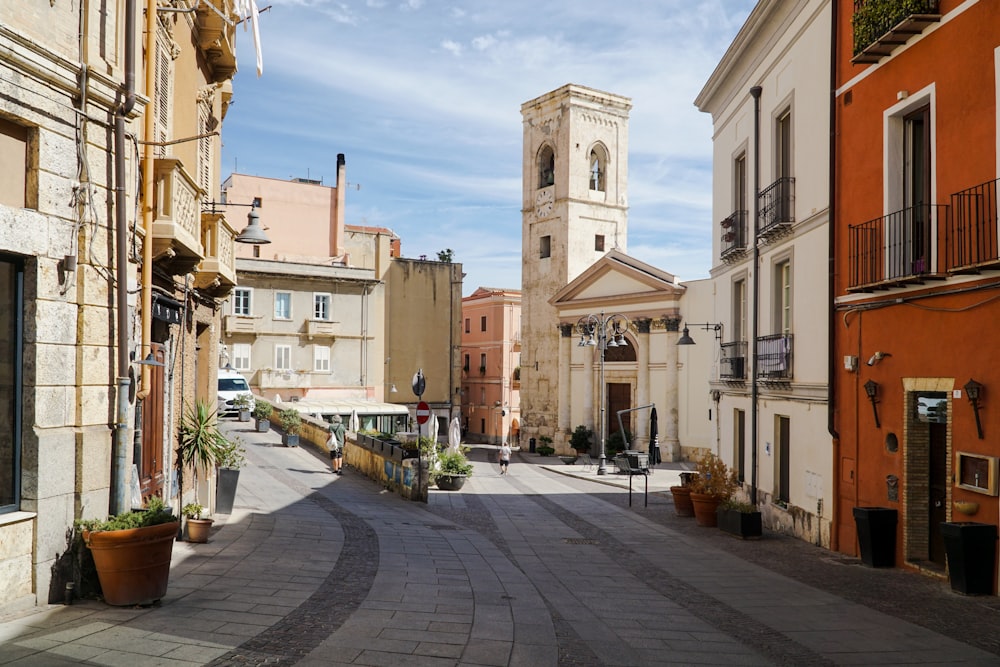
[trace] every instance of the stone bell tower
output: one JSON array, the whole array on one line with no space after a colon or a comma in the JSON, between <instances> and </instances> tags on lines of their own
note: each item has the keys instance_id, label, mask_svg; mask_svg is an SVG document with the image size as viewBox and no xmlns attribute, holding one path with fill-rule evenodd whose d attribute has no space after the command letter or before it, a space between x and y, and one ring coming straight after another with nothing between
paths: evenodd
<instances>
[{"instance_id":1,"label":"stone bell tower","mask_svg":"<svg viewBox=\"0 0 1000 667\"><path fill-rule=\"evenodd\" d=\"M548 299L612 248L627 252L627 192L628 116L632 102L627 98L572 84L568 84L522 105L523 130L522 255L522 324L521 383L522 445L527 444L527 438L551 437L557 445L566 441L569 434L557 433L559 329L555 310Z\"/></svg>"}]
</instances>

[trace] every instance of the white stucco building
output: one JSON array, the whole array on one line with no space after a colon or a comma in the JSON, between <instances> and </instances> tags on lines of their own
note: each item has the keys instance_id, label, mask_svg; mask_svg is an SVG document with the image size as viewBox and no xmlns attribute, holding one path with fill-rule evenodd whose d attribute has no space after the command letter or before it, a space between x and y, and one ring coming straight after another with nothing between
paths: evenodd
<instances>
[{"instance_id":1,"label":"white stucco building","mask_svg":"<svg viewBox=\"0 0 1000 667\"><path fill-rule=\"evenodd\" d=\"M718 447L727 463L736 467L748 493L755 489L766 526L824 546L829 546L829 516L832 505L831 438L828 432L829 269L830 1L789 2L761 0L696 99L697 107L713 116L713 311L705 322L722 327L707 332L691 327L699 346L713 344L712 334L719 333L718 362L709 379L716 406Z\"/></svg>"}]
</instances>

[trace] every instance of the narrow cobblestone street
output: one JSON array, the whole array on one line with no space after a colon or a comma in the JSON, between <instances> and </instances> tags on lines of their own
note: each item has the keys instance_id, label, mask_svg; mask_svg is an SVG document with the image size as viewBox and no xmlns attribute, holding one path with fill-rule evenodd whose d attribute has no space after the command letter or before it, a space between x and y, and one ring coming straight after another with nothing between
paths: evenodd
<instances>
[{"instance_id":1,"label":"narrow cobblestone street","mask_svg":"<svg viewBox=\"0 0 1000 667\"><path fill-rule=\"evenodd\" d=\"M771 535L746 543L674 515L668 489L678 471L661 468L652 474L647 507L640 484L635 484L631 508L626 481L528 454L516 454L508 476L501 477L484 448L472 450L476 472L460 492L432 491L427 505L406 501L353 472L334 477L319 454L308 447L283 448L276 433L257 434L232 421L225 424L247 441L249 465L242 470L235 512L217 523L208 544L175 543L170 589L160 604L147 608L113 608L94 600L0 620L0 664L21 665L628 665L675 665L1000 664L997 597L964 597L951 592L946 581L895 569L877 569L793 539Z\"/></svg>"}]
</instances>

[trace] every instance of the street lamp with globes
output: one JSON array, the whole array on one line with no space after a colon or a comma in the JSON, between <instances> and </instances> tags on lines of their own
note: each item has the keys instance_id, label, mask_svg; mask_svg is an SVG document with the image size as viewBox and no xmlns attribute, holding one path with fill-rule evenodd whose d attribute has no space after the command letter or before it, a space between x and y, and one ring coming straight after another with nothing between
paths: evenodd
<instances>
[{"instance_id":1,"label":"street lamp with globes","mask_svg":"<svg viewBox=\"0 0 1000 667\"><path fill-rule=\"evenodd\" d=\"M580 335L579 347L597 347L600 353L600 407L599 414L600 444L597 475L606 475L606 437L607 433L606 410L605 353L608 348L629 347L625 334L631 324L626 316L616 313L607 315L602 311L599 315L591 314L580 318L576 325Z\"/></svg>"}]
</instances>

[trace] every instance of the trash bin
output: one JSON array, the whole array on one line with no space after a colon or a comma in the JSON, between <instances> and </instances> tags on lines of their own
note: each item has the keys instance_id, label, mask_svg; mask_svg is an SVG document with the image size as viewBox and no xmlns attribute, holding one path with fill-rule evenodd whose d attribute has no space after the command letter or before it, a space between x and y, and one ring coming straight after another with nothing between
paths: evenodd
<instances>
[{"instance_id":1,"label":"trash bin","mask_svg":"<svg viewBox=\"0 0 1000 667\"><path fill-rule=\"evenodd\" d=\"M895 567L895 557L897 510L881 507L854 507L853 514L856 522L857 534L863 563L872 567Z\"/></svg>"},{"instance_id":2,"label":"trash bin","mask_svg":"<svg viewBox=\"0 0 1000 667\"><path fill-rule=\"evenodd\" d=\"M940 526L945 545L950 581L952 590L969 595L991 595L993 591L993 574L995 570L996 543L998 534L996 525L976 522L942 522Z\"/></svg>"},{"instance_id":3,"label":"trash bin","mask_svg":"<svg viewBox=\"0 0 1000 667\"><path fill-rule=\"evenodd\" d=\"M536 438L533 437L529 439L529 452L531 453L535 453L536 451Z\"/></svg>"}]
</instances>

